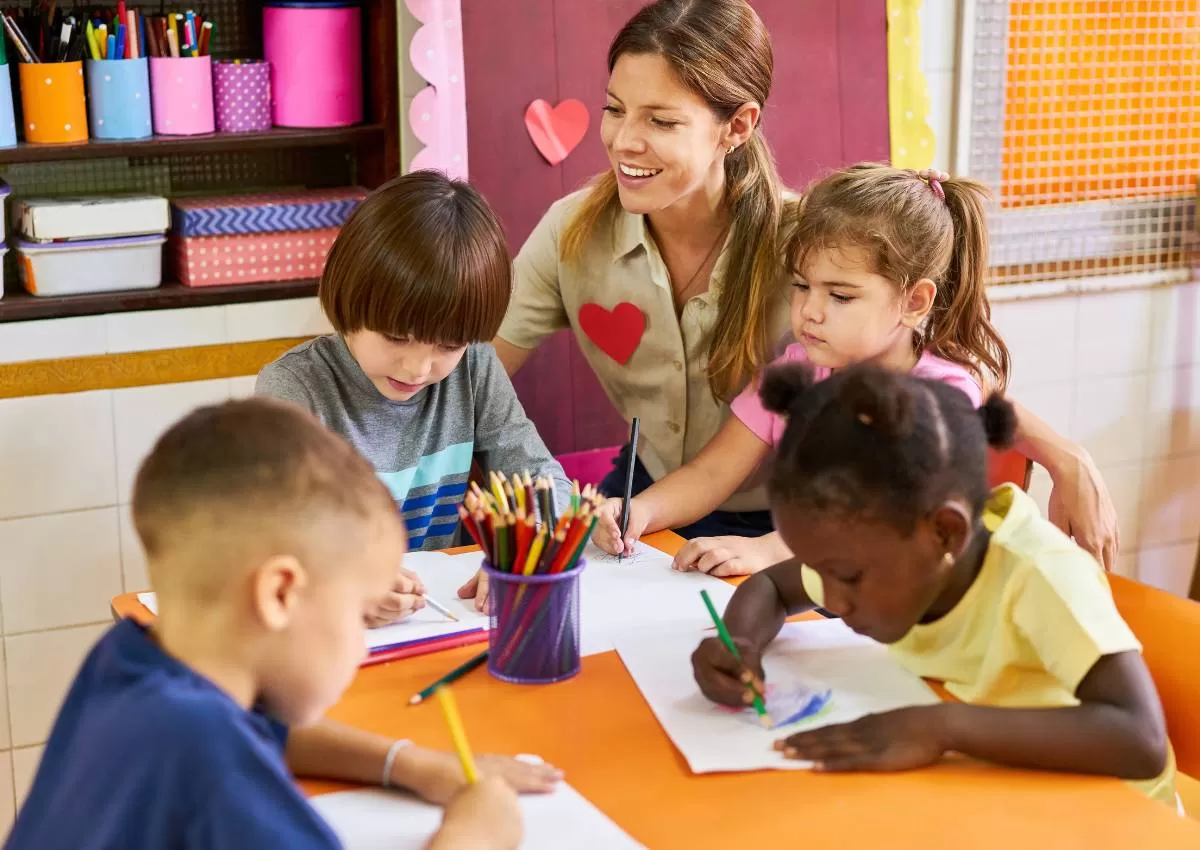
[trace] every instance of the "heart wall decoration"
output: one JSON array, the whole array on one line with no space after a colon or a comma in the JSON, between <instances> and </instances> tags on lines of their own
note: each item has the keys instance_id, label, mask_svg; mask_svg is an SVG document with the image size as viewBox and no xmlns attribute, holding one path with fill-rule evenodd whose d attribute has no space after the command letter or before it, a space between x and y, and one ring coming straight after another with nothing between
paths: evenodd
<instances>
[{"instance_id":1,"label":"heart wall decoration","mask_svg":"<svg viewBox=\"0 0 1200 850\"><path fill-rule=\"evenodd\" d=\"M567 99L552 108L546 100L538 99L530 104L525 113L525 123L527 131L535 146L549 164L556 165L565 160L586 135L589 123L587 107L578 99Z\"/></svg>"}]
</instances>

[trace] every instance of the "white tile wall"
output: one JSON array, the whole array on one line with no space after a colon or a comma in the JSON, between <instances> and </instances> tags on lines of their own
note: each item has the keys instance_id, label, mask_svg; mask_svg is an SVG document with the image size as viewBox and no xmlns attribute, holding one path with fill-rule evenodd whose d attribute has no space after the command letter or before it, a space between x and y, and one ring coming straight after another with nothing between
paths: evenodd
<instances>
[{"instance_id":1,"label":"white tile wall","mask_svg":"<svg viewBox=\"0 0 1200 850\"><path fill-rule=\"evenodd\" d=\"M1147 412L1147 458L1162 458L1182 454L1200 453L1200 365L1167 367L1151 374Z\"/></svg>"},{"instance_id":2,"label":"white tile wall","mask_svg":"<svg viewBox=\"0 0 1200 850\"><path fill-rule=\"evenodd\" d=\"M0 324L0 363L99 355L105 353L107 341L105 316L90 316L22 322L12 322Z\"/></svg>"},{"instance_id":3,"label":"white tile wall","mask_svg":"<svg viewBox=\"0 0 1200 850\"><path fill-rule=\"evenodd\" d=\"M1140 460L1130 463L1101 466L1100 471L1112 497L1118 520L1121 548L1122 552L1135 552L1140 546L1143 473L1143 464Z\"/></svg>"},{"instance_id":4,"label":"white tile wall","mask_svg":"<svg viewBox=\"0 0 1200 850\"><path fill-rule=\"evenodd\" d=\"M1145 413L1148 397L1148 376L1138 375L1082 379L1077 382L1072 415L1073 438L1087 449L1099 465L1114 464L1140 460L1145 456L1146 418Z\"/></svg>"},{"instance_id":5,"label":"white tile wall","mask_svg":"<svg viewBox=\"0 0 1200 850\"><path fill-rule=\"evenodd\" d=\"M135 530L132 519L132 510L130 505L120 505L119 510L119 534L123 583L123 592L136 592L146 590L150 588L145 556Z\"/></svg>"},{"instance_id":6,"label":"white tile wall","mask_svg":"<svg viewBox=\"0 0 1200 850\"><path fill-rule=\"evenodd\" d=\"M1166 461L1145 465L1143 473L1143 487L1144 499L1142 529L1142 544L1146 547L1155 547L1195 540L1200 534L1200 455L1174 457Z\"/></svg>"},{"instance_id":7,"label":"white tile wall","mask_svg":"<svg viewBox=\"0 0 1200 850\"><path fill-rule=\"evenodd\" d=\"M14 749L11 754L12 764L12 785L16 804L18 808L22 805L31 787L44 750L44 746L38 746Z\"/></svg>"},{"instance_id":8,"label":"white tile wall","mask_svg":"<svg viewBox=\"0 0 1200 850\"><path fill-rule=\"evenodd\" d=\"M17 747L34 745L45 742L59 706L76 672L92 646L111 623L104 623L90 626L33 633L5 637L12 743Z\"/></svg>"},{"instance_id":9,"label":"white tile wall","mask_svg":"<svg viewBox=\"0 0 1200 850\"><path fill-rule=\"evenodd\" d=\"M117 508L108 508L48 515L0 522L0 552L5 553L0 563L0 603L5 634L11 634L99 622L110 616L109 599L121 592L122 587Z\"/></svg>"},{"instance_id":10,"label":"white tile wall","mask_svg":"<svg viewBox=\"0 0 1200 850\"><path fill-rule=\"evenodd\" d=\"M1182 596L1188 594L1197 551L1197 541L1193 540L1188 542L1171 546L1143 550L1138 554L1137 569L1137 578L1141 581Z\"/></svg>"},{"instance_id":11,"label":"white tile wall","mask_svg":"<svg viewBox=\"0 0 1200 850\"><path fill-rule=\"evenodd\" d=\"M125 389L113 391L114 424L116 440L117 484L120 503L126 503L131 499L133 482L140 464L164 431L187 413L197 407L228 400L230 387L228 379L216 380Z\"/></svg>"},{"instance_id":12,"label":"white tile wall","mask_svg":"<svg viewBox=\"0 0 1200 850\"><path fill-rule=\"evenodd\" d=\"M1078 332L1075 372L1079 378L1137 374L1147 371L1149 367L1153 320L1154 294L1152 290L1143 289L1109 294L1084 295L1079 299Z\"/></svg>"},{"instance_id":13,"label":"white tile wall","mask_svg":"<svg viewBox=\"0 0 1200 850\"><path fill-rule=\"evenodd\" d=\"M101 391L59 396L43 396L0 400L0 475L5 483L0 486L0 519L45 514L116 504L116 493L111 392Z\"/></svg>"},{"instance_id":14,"label":"white tile wall","mask_svg":"<svg viewBox=\"0 0 1200 850\"><path fill-rule=\"evenodd\" d=\"M0 752L0 836L6 836L10 830L14 821L15 812L13 760L11 752Z\"/></svg>"},{"instance_id":15,"label":"white tile wall","mask_svg":"<svg viewBox=\"0 0 1200 850\"><path fill-rule=\"evenodd\" d=\"M333 329L324 315L316 298L231 305L226 308L228 342L240 342L264 339L287 338L328 333Z\"/></svg>"},{"instance_id":16,"label":"white tile wall","mask_svg":"<svg viewBox=\"0 0 1200 850\"><path fill-rule=\"evenodd\" d=\"M1151 367L1157 369L1200 363L1200 284L1190 283L1153 290L1153 320L1151 336Z\"/></svg>"},{"instance_id":17,"label":"white tile wall","mask_svg":"<svg viewBox=\"0 0 1200 850\"><path fill-rule=\"evenodd\" d=\"M235 399L249 398L253 396L256 382L258 376L247 376L230 379L229 384L229 390L230 398Z\"/></svg>"},{"instance_id":18,"label":"white tile wall","mask_svg":"<svg viewBox=\"0 0 1200 850\"><path fill-rule=\"evenodd\" d=\"M1013 391L1038 384L1074 380L1079 306L1077 298L1056 298L997 303L993 307L993 322L1005 340L1012 358L1012 385Z\"/></svg>"},{"instance_id":19,"label":"white tile wall","mask_svg":"<svg viewBox=\"0 0 1200 850\"><path fill-rule=\"evenodd\" d=\"M114 353L221 344L227 341L225 305L181 310L164 310L113 314L105 317L108 323L108 351Z\"/></svg>"}]
</instances>

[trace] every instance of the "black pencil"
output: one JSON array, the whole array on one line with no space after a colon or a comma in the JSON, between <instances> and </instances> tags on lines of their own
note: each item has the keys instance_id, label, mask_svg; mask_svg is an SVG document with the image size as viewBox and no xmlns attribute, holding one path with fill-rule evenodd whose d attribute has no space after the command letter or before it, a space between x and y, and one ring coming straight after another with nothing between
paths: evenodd
<instances>
[{"instance_id":1,"label":"black pencil","mask_svg":"<svg viewBox=\"0 0 1200 850\"><path fill-rule=\"evenodd\" d=\"M489 656L489 651L485 650L440 678L410 698L409 705L419 704L430 696L442 685L451 684L485 663Z\"/></svg>"},{"instance_id":2,"label":"black pencil","mask_svg":"<svg viewBox=\"0 0 1200 850\"><path fill-rule=\"evenodd\" d=\"M637 461L637 448L639 433L639 417L634 417L632 421L630 439L628 460L624 485L624 496L622 507L620 526L620 540L621 552L618 556L618 562L623 556L624 541L628 530L629 518L629 504L631 500L635 465Z\"/></svg>"}]
</instances>

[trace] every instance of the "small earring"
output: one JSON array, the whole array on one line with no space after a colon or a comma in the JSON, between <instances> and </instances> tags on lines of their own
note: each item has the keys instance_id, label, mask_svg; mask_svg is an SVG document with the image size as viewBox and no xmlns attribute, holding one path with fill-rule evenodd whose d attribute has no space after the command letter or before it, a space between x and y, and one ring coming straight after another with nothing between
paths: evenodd
<instances>
[{"instance_id":1,"label":"small earring","mask_svg":"<svg viewBox=\"0 0 1200 850\"><path fill-rule=\"evenodd\" d=\"M735 153L736 148L737 150L736 145L731 144L728 148L727 151L727 155Z\"/></svg>"},{"instance_id":2,"label":"small earring","mask_svg":"<svg viewBox=\"0 0 1200 850\"><path fill-rule=\"evenodd\" d=\"M942 558L942 564L944 567L949 568L953 566L955 562L955 556L951 552L947 551Z\"/></svg>"}]
</instances>

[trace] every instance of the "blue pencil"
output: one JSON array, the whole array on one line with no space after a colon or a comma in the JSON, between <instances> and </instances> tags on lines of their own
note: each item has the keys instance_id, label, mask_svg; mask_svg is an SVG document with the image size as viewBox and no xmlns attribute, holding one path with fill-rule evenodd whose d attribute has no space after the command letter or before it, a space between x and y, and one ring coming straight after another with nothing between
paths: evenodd
<instances>
[{"instance_id":1,"label":"blue pencil","mask_svg":"<svg viewBox=\"0 0 1200 850\"><path fill-rule=\"evenodd\" d=\"M107 52L106 59L116 59L116 45L117 43L116 36L111 34L107 36Z\"/></svg>"},{"instance_id":2,"label":"blue pencil","mask_svg":"<svg viewBox=\"0 0 1200 850\"><path fill-rule=\"evenodd\" d=\"M117 28L117 34L115 40L115 55L109 57L120 60L124 58L124 51L126 36L126 27L120 24Z\"/></svg>"},{"instance_id":3,"label":"blue pencil","mask_svg":"<svg viewBox=\"0 0 1200 850\"><path fill-rule=\"evenodd\" d=\"M138 20L139 48L139 56L144 57L148 56L147 49L147 39L145 25L145 17L139 13Z\"/></svg>"}]
</instances>

